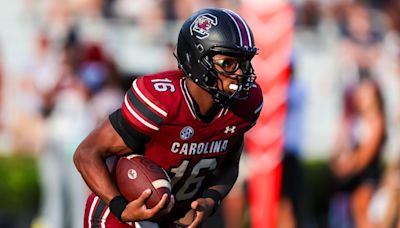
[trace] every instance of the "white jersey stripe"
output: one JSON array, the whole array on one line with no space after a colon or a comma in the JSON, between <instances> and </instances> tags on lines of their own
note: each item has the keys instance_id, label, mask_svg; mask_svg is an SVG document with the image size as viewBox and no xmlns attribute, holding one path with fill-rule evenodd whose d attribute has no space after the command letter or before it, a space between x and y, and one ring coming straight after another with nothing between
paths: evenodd
<instances>
[{"instance_id":1,"label":"white jersey stripe","mask_svg":"<svg viewBox=\"0 0 400 228\"><path fill-rule=\"evenodd\" d=\"M229 110L229 107L228 106L225 110L224 115L228 115L227 114Z\"/></svg>"},{"instance_id":2,"label":"white jersey stripe","mask_svg":"<svg viewBox=\"0 0 400 228\"><path fill-rule=\"evenodd\" d=\"M124 104L132 115L133 116L140 122L146 126L154 130L158 131L159 129L158 127L151 124L145 120L133 110L128 101L127 95L125 95Z\"/></svg>"},{"instance_id":3,"label":"white jersey stripe","mask_svg":"<svg viewBox=\"0 0 400 228\"><path fill-rule=\"evenodd\" d=\"M110 210L111 209L107 208L102 218L101 219L101 228L106 228L105 223L108 216L110 212Z\"/></svg>"},{"instance_id":4,"label":"white jersey stripe","mask_svg":"<svg viewBox=\"0 0 400 228\"><path fill-rule=\"evenodd\" d=\"M197 119L196 115L194 113L193 101L191 99L189 94L188 96L187 92L186 94L187 90L185 82L185 79L181 79L180 81L181 87L182 92L189 109L193 117L193 118Z\"/></svg>"},{"instance_id":5,"label":"white jersey stripe","mask_svg":"<svg viewBox=\"0 0 400 228\"><path fill-rule=\"evenodd\" d=\"M221 117L224 112L225 114L225 108L222 108L219 114L218 113L218 118L220 118Z\"/></svg>"},{"instance_id":6,"label":"white jersey stripe","mask_svg":"<svg viewBox=\"0 0 400 228\"><path fill-rule=\"evenodd\" d=\"M165 117L167 116L167 112L163 110L150 101L139 89L136 83L136 80L134 80L133 83L133 87L135 91L144 102L149 106Z\"/></svg>"},{"instance_id":7,"label":"white jersey stripe","mask_svg":"<svg viewBox=\"0 0 400 228\"><path fill-rule=\"evenodd\" d=\"M91 220L93 213L94 209L96 205L99 200L99 197L97 196L95 196L90 208L88 219L88 227L92 227Z\"/></svg>"}]
</instances>

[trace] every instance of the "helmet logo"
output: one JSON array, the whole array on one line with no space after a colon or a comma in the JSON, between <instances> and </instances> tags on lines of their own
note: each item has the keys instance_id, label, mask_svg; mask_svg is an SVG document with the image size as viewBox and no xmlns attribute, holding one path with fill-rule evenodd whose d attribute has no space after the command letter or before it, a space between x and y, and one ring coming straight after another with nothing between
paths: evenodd
<instances>
[{"instance_id":1,"label":"helmet logo","mask_svg":"<svg viewBox=\"0 0 400 228\"><path fill-rule=\"evenodd\" d=\"M217 17L211 14L207 13L205 14L199 15L193 22L190 27L190 29L191 35L195 35L198 39L204 39L208 37L209 36L209 32L212 27L217 25Z\"/></svg>"}]
</instances>

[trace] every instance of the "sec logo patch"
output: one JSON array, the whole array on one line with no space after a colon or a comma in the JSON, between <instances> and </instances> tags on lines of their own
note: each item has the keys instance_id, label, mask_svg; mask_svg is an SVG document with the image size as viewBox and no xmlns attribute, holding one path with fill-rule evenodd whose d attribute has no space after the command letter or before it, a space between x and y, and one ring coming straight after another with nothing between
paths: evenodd
<instances>
[{"instance_id":1,"label":"sec logo patch","mask_svg":"<svg viewBox=\"0 0 400 228\"><path fill-rule=\"evenodd\" d=\"M193 136L194 132L193 128L189 126L187 126L183 128L180 133L180 138L183 140L187 140L191 138Z\"/></svg>"}]
</instances>

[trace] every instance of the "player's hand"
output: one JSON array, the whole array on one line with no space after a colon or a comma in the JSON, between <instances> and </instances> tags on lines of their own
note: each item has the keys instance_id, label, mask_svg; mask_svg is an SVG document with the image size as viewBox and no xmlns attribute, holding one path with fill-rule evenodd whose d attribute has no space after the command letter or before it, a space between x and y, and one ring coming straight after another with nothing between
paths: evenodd
<instances>
[{"instance_id":1,"label":"player's hand","mask_svg":"<svg viewBox=\"0 0 400 228\"><path fill-rule=\"evenodd\" d=\"M150 209L148 209L145 203L149 198L151 196L152 192L149 188L141 194L139 198L133 201L129 202L125 209L122 213L121 217L123 221L127 222L131 222L143 220L147 220L154 217L158 213L163 210L164 206L166 206L167 199L168 195L164 194L161 199L158 203L157 205ZM172 206L168 205L166 209L167 210L172 208ZM173 201L172 204L173 206Z\"/></svg>"},{"instance_id":2,"label":"player's hand","mask_svg":"<svg viewBox=\"0 0 400 228\"><path fill-rule=\"evenodd\" d=\"M174 197L171 193L170 198L168 205L158 212L155 217L160 217L169 213L172 209L174 205L175 201Z\"/></svg>"},{"instance_id":3,"label":"player's hand","mask_svg":"<svg viewBox=\"0 0 400 228\"><path fill-rule=\"evenodd\" d=\"M193 209L195 213L193 222L188 226L188 228L192 228L199 227L203 224L204 220L211 215L213 209L215 204L214 200L210 198L200 198L195 201L194 200L191 204L192 211Z\"/></svg>"}]
</instances>

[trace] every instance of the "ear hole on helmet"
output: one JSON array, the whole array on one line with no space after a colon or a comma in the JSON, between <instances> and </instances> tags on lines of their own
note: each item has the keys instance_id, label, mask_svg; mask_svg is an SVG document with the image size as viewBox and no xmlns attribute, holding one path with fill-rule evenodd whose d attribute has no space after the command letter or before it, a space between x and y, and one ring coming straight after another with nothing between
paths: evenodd
<instances>
[{"instance_id":1,"label":"ear hole on helmet","mask_svg":"<svg viewBox=\"0 0 400 228\"><path fill-rule=\"evenodd\" d=\"M197 42L196 47L199 51L200 53L204 52L204 48L202 44L198 43Z\"/></svg>"}]
</instances>

